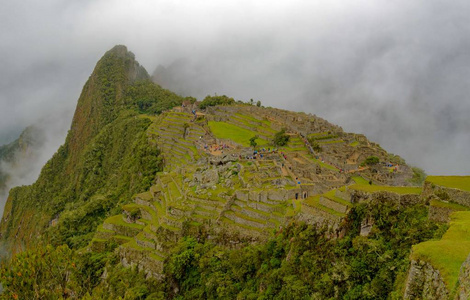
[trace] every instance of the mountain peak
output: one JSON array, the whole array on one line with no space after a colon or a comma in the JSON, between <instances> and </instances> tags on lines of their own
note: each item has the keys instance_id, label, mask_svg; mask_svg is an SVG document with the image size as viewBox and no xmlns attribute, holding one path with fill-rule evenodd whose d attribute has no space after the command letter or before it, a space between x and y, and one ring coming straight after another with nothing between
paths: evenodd
<instances>
[{"instance_id":1,"label":"mountain peak","mask_svg":"<svg viewBox=\"0 0 470 300\"><path fill-rule=\"evenodd\" d=\"M128 51L127 47L124 45L116 45L111 49L107 51L105 55L107 54L111 54L111 53L116 55L120 57L125 57L130 54L132 54L132 56L134 56L133 53ZM136 57L132 57L134 58Z\"/></svg>"}]
</instances>

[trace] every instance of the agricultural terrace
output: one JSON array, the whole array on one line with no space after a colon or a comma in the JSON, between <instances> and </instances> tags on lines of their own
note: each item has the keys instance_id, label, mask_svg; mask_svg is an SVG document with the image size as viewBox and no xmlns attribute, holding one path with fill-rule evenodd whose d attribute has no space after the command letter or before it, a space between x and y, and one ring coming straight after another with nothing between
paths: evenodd
<instances>
[{"instance_id":1,"label":"agricultural terrace","mask_svg":"<svg viewBox=\"0 0 470 300\"><path fill-rule=\"evenodd\" d=\"M450 227L444 235L441 240L427 241L414 246L412 252L412 258L416 260L418 259L426 261L439 270L449 291L452 291L457 283L461 265L467 257L470 251L470 211L460 211L452 214L451 217Z\"/></svg>"},{"instance_id":2,"label":"agricultural terrace","mask_svg":"<svg viewBox=\"0 0 470 300\"><path fill-rule=\"evenodd\" d=\"M470 191L470 176L427 176L426 181L434 184L439 186L443 186L451 188L459 189L465 191Z\"/></svg>"}]
</instances>

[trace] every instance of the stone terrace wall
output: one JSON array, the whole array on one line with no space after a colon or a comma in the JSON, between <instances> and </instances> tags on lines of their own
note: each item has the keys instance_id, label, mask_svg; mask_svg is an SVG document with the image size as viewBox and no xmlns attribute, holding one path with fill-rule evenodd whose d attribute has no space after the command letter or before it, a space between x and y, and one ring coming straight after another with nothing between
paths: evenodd
<instances>
[{"instance_id":1,"label":"stone terrace wall","mask_svg":"<svg viewBox=\"0 0 470 300\"><path fill-rule=\"evenodd\" d=\"M449 299L449 293L441 276L438 270L434 269L429 263L418 260L419 261L412 260L411 265L406 284L404 299Z\"/></svg>"},{"instance_id":2,"label":"stone terrace wall","mask_svg":"<svg viewBox=\"0 0 470 300\"><path fill-rule=\"evenodd\" d=\"M399 194L391 192L385 191L380 191L372 193L357 190L349 189L349 191L351 194L351 202L356 203L365 201L369 201L392 202L398 204L402 206L408 206L416 204L422 201L420 195L416 194Z\"/></svg>"},{"instance_id":3,"label":"stone terrace wall","mask_svg":"<svg viewBox=\"0 0 470 300\"><path fill-rule=\"evenodd\" d=\"M470 255L469 255L464 263L462 264L459 277L459 287L457 291L455 299L458 300L466 300L470 298Z\"/></svg>"},{"instance_id":4,"label":"stone terrace wall","mask_svg":"<svg viewBox=\"0 0 470 300\"><path fill-rule=\"evenodd\" d=\"M427 199L435 196L443 200L448 200L465 206L470 207L470 192L448 187L439 186L427 181L424 183L422 196Z\"/></svg>"}]
</instances>

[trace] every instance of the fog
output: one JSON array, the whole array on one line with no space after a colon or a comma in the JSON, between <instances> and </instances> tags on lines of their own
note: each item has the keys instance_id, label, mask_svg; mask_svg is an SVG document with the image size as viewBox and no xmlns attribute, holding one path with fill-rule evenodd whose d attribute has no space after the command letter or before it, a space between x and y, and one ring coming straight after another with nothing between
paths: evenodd
<instances>
[{"instance_id":1,"label":"fog","mask_svg":"<svg viewBox=\"0 0 470 300\"><path fill-rule=\"evenodd\" d=\"M12 141L27 126L48 119L49 140L40 157L47 160L64 140L81 89L99 58L116 44L125 44L151 74L158 65L162 73L155 76L161 84L182 94L202 98L208 94L225 94L240 100L260 100L263 105L313 113L341 126L345 131L363 133L389 151L401 155L408 163L423 168L429 174L470 174L470 161L467 157L470 147L470 81L470 20L467 16L470 6L469 1L406 1L402 0L354 1L135 1L67 1L63 0L17 1L6 0L0 12L0 64L0 144ZM38 175L39 168L34 167L27 181L18 180L18 184L28 183Z\"/></svg>"}]
</instances>

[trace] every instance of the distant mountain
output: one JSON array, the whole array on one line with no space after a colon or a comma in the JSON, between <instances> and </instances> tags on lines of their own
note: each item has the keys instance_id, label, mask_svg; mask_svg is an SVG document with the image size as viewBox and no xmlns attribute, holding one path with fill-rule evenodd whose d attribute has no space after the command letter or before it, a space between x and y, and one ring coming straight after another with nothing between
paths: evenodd
<instances>
[{"instance_id":1,"label":"distant mountain","mask_svg":"<svg viewBox=\"0 0 470 300\"><path fill-rule=\"evenodd\" d=\"M20 177L27 176L28 171L20 169L22 165L21 162L27 161L35 158L37 151L44 143L44 135L41 130L34 126L28 126L21 134L18 139L7 145L0 146L0 195L6 196L8 193L7 187L11 185L8 184L11 179L12 174Z\"/></svg>"}]
</instances>

